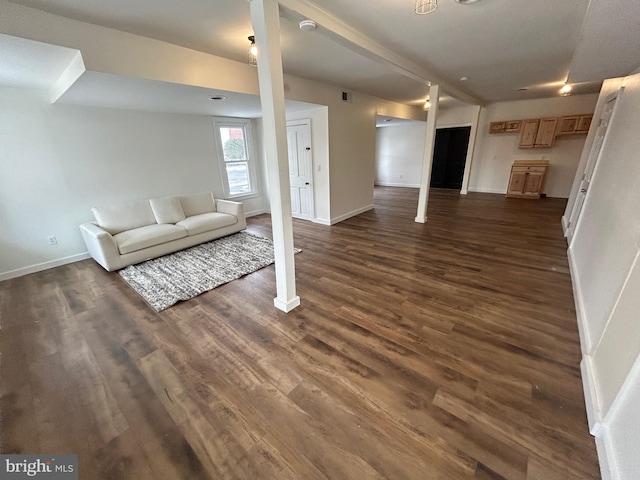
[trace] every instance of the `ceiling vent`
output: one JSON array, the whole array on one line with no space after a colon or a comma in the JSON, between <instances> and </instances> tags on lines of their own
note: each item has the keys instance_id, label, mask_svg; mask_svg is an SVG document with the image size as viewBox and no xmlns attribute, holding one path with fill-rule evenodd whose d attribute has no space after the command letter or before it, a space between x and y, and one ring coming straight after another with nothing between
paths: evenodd
<instances>
[{"instance_id":1,"label":"ceiling vent","mask_svg":"<svg viewBox=\"0 0 640 480\"><path fill-rule=\"evenodd\" d=\"M299 27L301 31L312 31L316 30L317 26L316 22L315 21L306 19L307 20L304 20L299 23Z\"/></svg>"}]
</instances>

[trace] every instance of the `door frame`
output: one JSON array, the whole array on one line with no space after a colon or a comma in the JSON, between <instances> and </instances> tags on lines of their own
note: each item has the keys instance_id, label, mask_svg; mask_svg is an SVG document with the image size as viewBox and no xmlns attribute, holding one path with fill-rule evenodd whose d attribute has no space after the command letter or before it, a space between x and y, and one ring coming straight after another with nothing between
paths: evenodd
<instances>
[{"instance_id":1,"label":"door frame","mask_svg":"<svg viewBox=\"0 0 640 480\"><path fill-rule=\"evenodd\" d=\"M480 116L482 108L481 106L477 106L471 121L469 122L441 125L437 126L436 129L454 128L463 127L471 127L464 170L462 184L460 191L460 195L466 195L468 192L468 188L472 164L477 138Z\"/></svg>"},{"instance_id":2,"label":"door frame","mask_svg":"<svg viewBox=\"0 0 640 480\"><path fill-rule=\"evenodd\" d=\"M290 120L286 122L286 127L299 126L304 126L306 127L310 142L310 152L308 158L309 165L308 166L311 173L311 181L309 187L310 193L309 218L304 218L304 220L309 220L315 222L315 169L313 151L313 141L311 125L311 119L309 118ZM299 218L298 216L293 218Z\"/></svg>"}]
</instances>

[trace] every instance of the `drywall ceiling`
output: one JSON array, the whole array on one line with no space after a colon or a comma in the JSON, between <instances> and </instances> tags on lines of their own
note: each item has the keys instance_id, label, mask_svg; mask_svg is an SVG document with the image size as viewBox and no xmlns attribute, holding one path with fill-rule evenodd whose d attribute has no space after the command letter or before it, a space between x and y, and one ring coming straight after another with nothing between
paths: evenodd
<instances>
[{"instance_id":1,"label":"drywall ceiling","mask_svg":"<svg viewBox=\"0 0 640 480\"><path fill-rule=\"evenodd\" d=\"M485 0L469 5L458 4L453 0L440 0L437 11L424 17L413 14L413 0L369 0L362 2L287 0L287 5L319 8L374 42L441 78L449 86L486 102L553 96L572 70L580 73L576 77L582 83L574 87L575 94L596 92L604 78L630 73L629 64L640 63L634 54L640 44L640 2L629 0L608 0L606 9L586 0ZM245 61L248 45L247 36L252 33L248 2L235 0L185 0L178 2L167 0L112 0L105 2L78 0L13 0L13 2L82 21L101 25L157 39L239 61ZM336 41L335 24L320 25L316 32L302 32L297 29L295 16L284 14L281 36L285 72L396 101L417 104L426 97L428 77L420 80L403 75L389 65Z\"/></svg>"}]
</instances>

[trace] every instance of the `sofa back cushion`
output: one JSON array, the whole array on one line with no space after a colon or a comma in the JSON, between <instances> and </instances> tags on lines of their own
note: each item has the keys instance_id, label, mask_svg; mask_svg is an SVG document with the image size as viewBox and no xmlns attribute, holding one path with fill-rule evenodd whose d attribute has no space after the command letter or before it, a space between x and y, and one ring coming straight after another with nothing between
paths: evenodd
<instances>
[{"instance_id":1,"label":"sofa back cushion","mask_svg":"<svg viewBox=\"0 0 640 480\"><path fill-rule=\"evenodd\" d=\"M117 234L124 231L157 223L148 200L138 201L108 206L96 206L91 209L99 226L113 235Z\"/></svg>"},{"instance_id":2,"label":"sofa back cushion","mask_svg":"<svg viewBox=\"0 0 640 480\"><path fill-rule=\"evenodd\" d=\"M163 197L150 199L150 203L155 219L158 224L174 224L186 218L179 198L175 196L168 197Z\"/></svg>"},{"instance_id":3,"label":"sofa back cushion","mask_svg":"<svg viewBox=\"0 0 640 480\"><path fill-rule=\"evenodd\" d=\"M179 197L185 216L187 217L204 213L217 212L216 207L215 200L211 192L205 192L203 193L193 194L181 196Z\"/></svg>"}]
</instances>

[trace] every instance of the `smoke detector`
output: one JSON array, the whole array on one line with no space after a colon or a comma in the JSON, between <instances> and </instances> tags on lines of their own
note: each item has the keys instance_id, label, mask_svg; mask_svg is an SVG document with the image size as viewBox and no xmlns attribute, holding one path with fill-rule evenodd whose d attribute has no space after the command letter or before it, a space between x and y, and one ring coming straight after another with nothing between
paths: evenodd
<instances>
[{"instance_id":1,"label":"smoke detector","mask_svg":"<svg viewBox=\"0 0 640 480\"><path fill-rule=\"evenodd\" d=\"M301 31L314 31L317 27L317 25L315 21L306 19L307 20L304 20L299 23L299 27Z\"/></svg>"}]
</instances>

